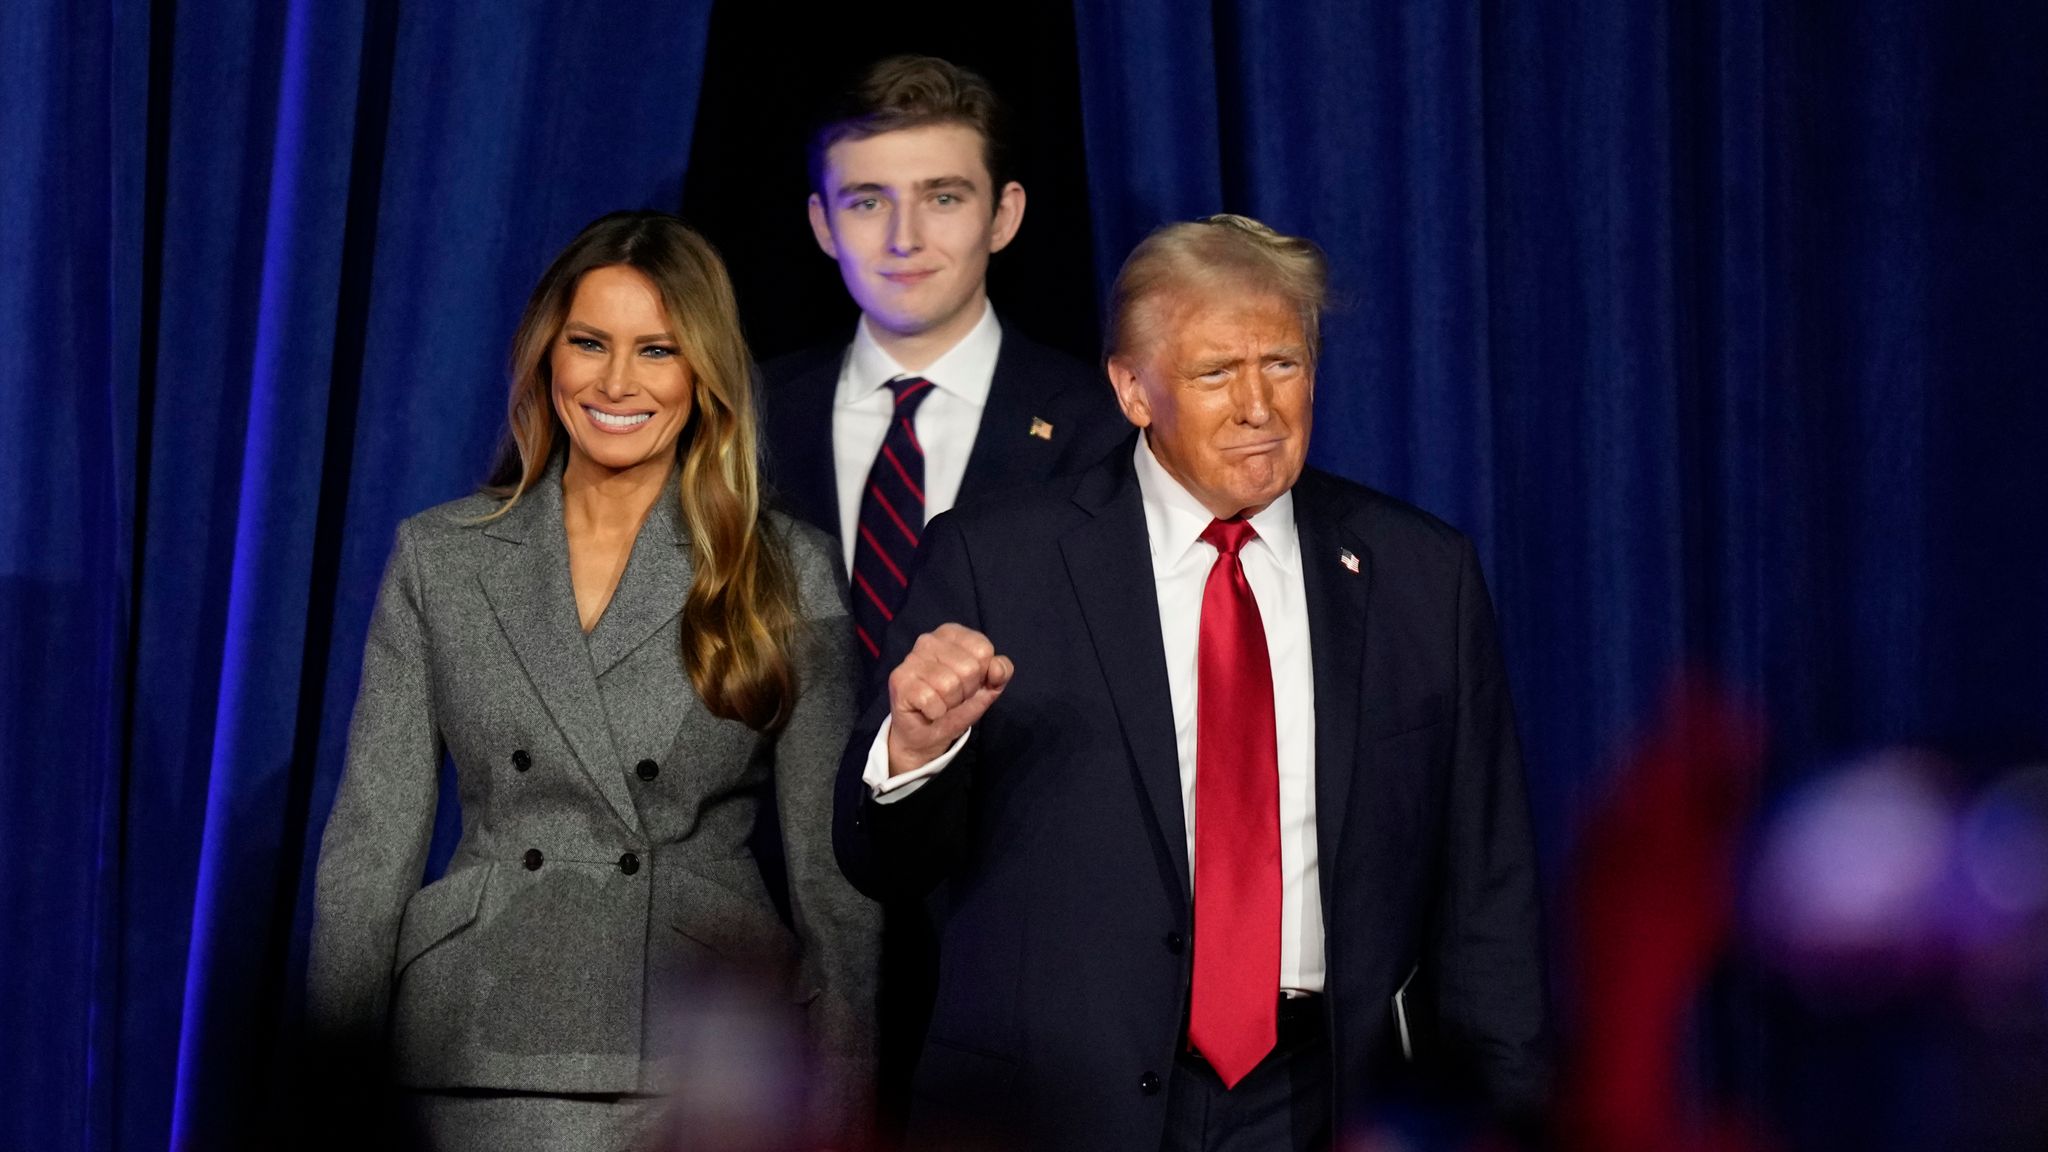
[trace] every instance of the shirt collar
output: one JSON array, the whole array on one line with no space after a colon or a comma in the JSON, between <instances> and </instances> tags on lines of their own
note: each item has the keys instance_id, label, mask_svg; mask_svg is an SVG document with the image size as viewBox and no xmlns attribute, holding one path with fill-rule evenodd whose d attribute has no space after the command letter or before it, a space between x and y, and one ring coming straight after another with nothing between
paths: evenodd
<instances>
[{"instance_id":1,"label":"shirt collar","mask_svg":"<svg viewBox=\"0 0 2048 1152\"><path fill-rule=\"evenodd\" d=\"M1148 434L1140 433L1135 451L1135 471L1144 508L1151 555L1156 574L1172 570L1184 563L1215 516L1165 469L1150 449ZM1249 520L1258 537L1252 547L1265 547L1270 555L1284 570L1293 571L1299 557L1291 491L1285 492Z\"/></svg>"},{"instance_id":2,"label":"shirt collar","mask_svg":"<svg viewBox=\"0 0 2048 1152\"><path fill-rule=\"evenodd\" d=\"M841 376L838 401L843 404L857 402L883 387L892 379L912 374L928 380L939 389L977 406L985 406L1000 349L1002 331L991 304L985 300L982 318L961 340L921 372L913 373L902 367L874 339L866 316L861 317Z\"/></svg>"}]
</instances>

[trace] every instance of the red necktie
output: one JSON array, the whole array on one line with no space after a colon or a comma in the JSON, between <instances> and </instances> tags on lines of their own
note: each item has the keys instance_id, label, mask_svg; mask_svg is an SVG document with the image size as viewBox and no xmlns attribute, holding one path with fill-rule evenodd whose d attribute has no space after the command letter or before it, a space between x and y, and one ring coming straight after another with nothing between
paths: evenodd
<instances>
[{"instance_id":1,"label":"red necktie","mask_svg":"<svg viewBox=\"0 0 2048 1152\"><path fill-rule=\"evenodd\" d=\"M1213 521L1201 538L1220 551L1205 584L1198 649L1194 888L1194 950L1189 1039L1229 1089L1249 1073L1275 1045L1280 972L1282 880L1273 681L1262 618L1239 557L1240 549L1257 534L1243 520Z\"/></svg>"}]
</instances>

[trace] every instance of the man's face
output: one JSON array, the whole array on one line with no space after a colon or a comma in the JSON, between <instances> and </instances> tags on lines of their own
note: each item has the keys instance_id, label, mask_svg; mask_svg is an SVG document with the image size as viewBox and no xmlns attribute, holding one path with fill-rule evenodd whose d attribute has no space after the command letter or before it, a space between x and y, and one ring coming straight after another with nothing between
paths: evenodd
<instances>
[{"instance_id":1,"label":"man's face","mask_svg":"<svg viewBox=\"0 0 2048 1152\"><path fill-rule=\"evenodd\" d=\"M1009 243L1022 219L1025 193L1015 181L995 190L984 159L984 140L978 131L963 124L939 124L900 130L836 144L825 155L823 190L809 201L810 220L820 247L838 262L845 285L871 323L896 336L914 337L955 325L969 327L980 318L988 258Z\"/></svg>"},{"instance_id":2,"label":"man's face","mask_svg":"<svg viewBox=\"0 0 2048 1152\"><path fill-rule=\"evenodd\" d=\"M1258 512L1292 487L1304 466L1312 418L1313 374L1308 347L1297 310L1281 296L1259 293L1243 295L1216 291L1168 296L1141 305L1149 310L1150 330L1130 358L1112 357L1108 370L1126 418L1146 431L1152 452L1169 473L1219 518Z\"/></svg>"}]
</instances>

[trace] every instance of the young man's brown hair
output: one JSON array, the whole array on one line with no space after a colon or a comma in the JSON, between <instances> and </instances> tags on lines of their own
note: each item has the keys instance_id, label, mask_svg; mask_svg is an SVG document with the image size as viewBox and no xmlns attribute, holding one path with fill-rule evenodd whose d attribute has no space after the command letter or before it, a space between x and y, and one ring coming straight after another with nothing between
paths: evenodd
<instances>
[{"instance_id":1,"label":"young man's brown hair","mask_svg":"<svg viewBox=\"0 0 2048 1152\"><path fill-rule=\"evenodd\" d=\"M999 193L1011 179L1006 142L1007 112L994 91L980 74L937 57L899 54L872 64L813 135L808 158L811 189L822 196L829 192L823 186L827 153L834 145L849 140L859 140L894 131L936 124L960 124L975 130L983 139L983 158L991 179L990 193Z\"/></svg>"}]
</instances>

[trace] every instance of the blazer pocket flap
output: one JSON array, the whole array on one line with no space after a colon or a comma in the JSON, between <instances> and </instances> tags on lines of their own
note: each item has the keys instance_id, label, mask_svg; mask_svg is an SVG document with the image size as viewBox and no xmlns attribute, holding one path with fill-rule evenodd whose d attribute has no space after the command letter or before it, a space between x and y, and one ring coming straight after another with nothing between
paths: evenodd
<instances>
[{"instance_id":1,"label":"blazer pocket flap","mask_svg":"<svg viewBox=\"0 0 2048 1152\"><path fill-rule=\"evenodd\" d=\"M769 965L772 973L787 977L796 956L795 941L771 905L752 900L715 879L690 870L678 870L682 888L674 929L730 961L747 965Z\"/></svg>"},{"instance_id":2,"label":"blazer pocket flap","mask_svg":"<svg viewBox=\"0 0 2048 1152\"><path fill-rule=\"evenodd\" d=\"M406 904L398 937L395 970L401 970L429 948L454 934L474 921L479 913L486 880L491 870L488 864L460 867L416 892Z\"/></svg>"}]
</instances>

